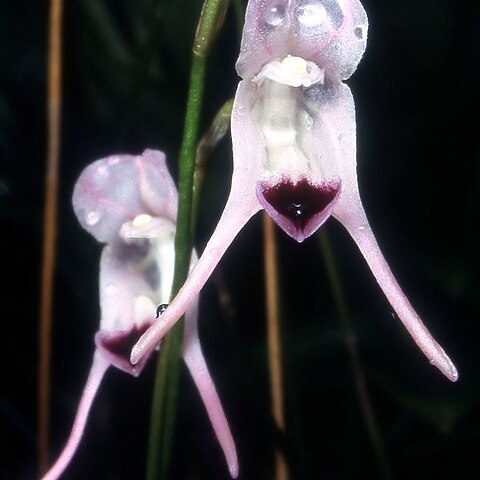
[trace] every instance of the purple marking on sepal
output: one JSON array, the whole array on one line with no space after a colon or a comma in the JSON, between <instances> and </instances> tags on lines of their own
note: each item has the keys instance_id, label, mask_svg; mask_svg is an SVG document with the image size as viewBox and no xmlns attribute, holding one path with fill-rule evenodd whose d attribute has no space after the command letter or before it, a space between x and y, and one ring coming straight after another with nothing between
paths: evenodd
<instances>
[{"instance_id":1,"label":"purple marking on sepal","mask_svg":"<svg viewBox=\"0 0 480 480\"><path fill-rule=\"evenodd\" d=\"M110 364L127 373L135 377L139 376L150 356L151 355L147 355L134 365L130 362L130 353L132 348L143 334L151 326L152 321L143 322L140 326L134 325L128 330L115 330L111 331L101 330L96 333L95 338L95 343L98 350L102 355Z\"/></svg>"},{"instance_id":2,"label":"purple marking on sepal","mask_svg":"<svg viewBox=\"0 0 480 480\"><path fill-rule=\"evenodd\" d=\"M300 242L314 233L326 220L331 214L339 194L341 183L338 179L325 180L319 183L313 183L304 177L295 183L286 178L276 183L262 181L257 183L257 196L260 203L276 223L291 237Z\"/></svg>"}]
</instances>

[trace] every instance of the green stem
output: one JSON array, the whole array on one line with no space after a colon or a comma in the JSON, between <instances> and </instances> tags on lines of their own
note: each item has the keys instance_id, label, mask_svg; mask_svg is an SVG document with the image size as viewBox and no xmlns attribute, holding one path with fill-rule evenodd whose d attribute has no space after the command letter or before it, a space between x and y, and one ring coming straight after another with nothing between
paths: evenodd
<instances>
[{"instance_id":1,"label":"green stem","mask_svg":"<svg viewBox=\"0 0 480 480\"><path fill-rule=\"evenodd\" d=\"M179 198L175 244L175 270L172 291L173 296L177 293L187 277L190 262L192 246L191 221L192 217L193 183L195 158L205 81L206 65L207 56L224 14L227 0L205 0L194 43L189 87L182 144L179 156ZM167 479L172 448L178 396L183 334L183 322L178 322L162 342L155 379L147 460L147 480Z\"/></svg>"},{"instance_id":2,"label":"green stem","mask_svg":"<svg viewBox=\"0 0 480 480\"><path fill-rule=\"evenodd\" d=\"M338 312L338 316L345 339L348 351L358 399L365 424L380 472L386 480L390 480L393 478L384 446L381 434L370 398L363 368L359 352L353 327L351 323L344 292L333 252L325 228L319 232L320 245L324 259L328 277L331 286L335 304Z\"/></svg>"}]
</instances>

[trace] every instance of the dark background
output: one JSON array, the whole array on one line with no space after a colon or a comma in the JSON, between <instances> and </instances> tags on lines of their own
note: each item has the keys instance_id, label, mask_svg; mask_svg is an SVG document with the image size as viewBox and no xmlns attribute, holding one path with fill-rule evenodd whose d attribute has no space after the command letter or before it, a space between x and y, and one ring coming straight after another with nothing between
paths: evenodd
<instances>
[{"instance_id":1,"label":"dark background","mask_svg":"<svg viewBox=\"0 0 480 480\"><path fill-rule=\"evenodd\" d=\"M478 478L480 441L479 256L478 252L479 164L478 78L480 16L478 2L463 0L363 0L370 22L367 53L350 81L357 108L359 182L365 207L382 250L416 309L459 368L460 380L452 385L427 362L400 325L346 232L332 219L325 225L333 246L389 463L396 479ZM58 252L53 340L52 403L52 461L66 439L93 354L93 335L98 325L98 265L101 246L78 226L71 207L70 196L78 174L92 160L117 152L139 153L146 147L164 149L176 177L176 159L181 137L192 38L201 3L193 0L76 0L65 2L64 33L64 94ZM372 479L381 478L357 400L344 339L339 325L317 238L298 245L279 231L282 315L285 346L287 436L276 435L270 415L265 341L261 216L257 217L242 231L218 268L232 297L235 315L227 320L219 306L215 282L208 283L201 300L201 339L237 443L242 480L272 479L272 451L277 444L286 450L294 479ZM0 479L32 479L36 477L36 406L38 309L46 137L45 86L47 2L18 1L0 3L0 317L2 321L1 348L4 363L0 394ZM138 380L111 369L94 406L85 438L64 479L143 479L154 362ZM197 394L184 371L172 479L226 479L229 474ZM234 90L238 80L234 67L241 37L232 8L209 63L203 127ZM212 158L203 196L197 246L201 249L214 227L228 192L231 157L230 139L225 140Z\"/></svg>"}]
</instances>

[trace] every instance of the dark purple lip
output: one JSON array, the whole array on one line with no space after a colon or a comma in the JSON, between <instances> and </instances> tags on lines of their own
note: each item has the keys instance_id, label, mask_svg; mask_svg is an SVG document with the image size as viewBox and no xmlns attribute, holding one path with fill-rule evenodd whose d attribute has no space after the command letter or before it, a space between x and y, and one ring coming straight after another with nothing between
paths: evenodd
<instances>
[{"instance_id":1,"label":"dark purple lip","mask_svg":"<svg viewBox=\"0 0 480 480\"><path fill-rule=\"evenodd\" d=\"M290 236L300 242L315 232L318 228L330 215L340 190L340 181L335 179L326 180L318 183L311 182L304 177L295 183L289 179L282 179L277 183L261 182L257 183L257 195L260 202L275 222Z\"/></svg>"},{"instance_id":2,"label":"dark purple lip","mask_svg":"<svg viewBox=\"0 0 480 480\"><path fill-rule=\"evenodd\" d=\"M134 376L138 376L149 358L145 358L135 365L130 364L130 356L132 348L147 329L151 326L152 322L148 321L139 326L134 325L128 330L98 331L95 336L95 342L98 349L112 365Z\"/></svg>"}]
</instances>

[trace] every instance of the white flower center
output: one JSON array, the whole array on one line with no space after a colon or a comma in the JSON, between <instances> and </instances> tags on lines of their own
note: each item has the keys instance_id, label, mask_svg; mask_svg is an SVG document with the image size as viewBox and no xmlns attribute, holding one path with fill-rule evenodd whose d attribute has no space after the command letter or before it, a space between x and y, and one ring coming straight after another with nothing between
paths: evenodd
<instances>
[{"instance_id":1,"label":"white flower center","mask_svg":"<svg viewBox=\"0 0 480 480\"><path fill-rule=\"evenodd\" d=\"M137 228L141 228L147 225L152 219L151 215L145 214L138 214L134 219L132 223L133 227Z\"/></svg>"},{"instance_id":2,"label":"white flower center","mask_svg":"<svg viewBox=\"0 0 480 480\"><path fill-rule=\"evenodd\" d=\"M324 79L324 71L317 66L314 62L308 61L300 57L288 55L288 56L274 60L265 65L259 73L253 78L253 82L260 84L266 79L272 80L282 84L294 87L309 87L314 84L319 83L323 83Z\"/></svg>"}]
</instances>

